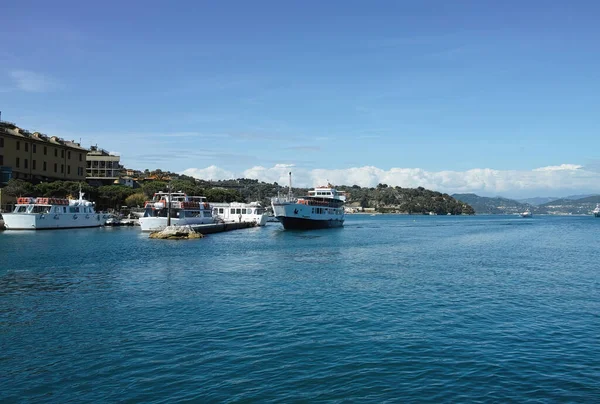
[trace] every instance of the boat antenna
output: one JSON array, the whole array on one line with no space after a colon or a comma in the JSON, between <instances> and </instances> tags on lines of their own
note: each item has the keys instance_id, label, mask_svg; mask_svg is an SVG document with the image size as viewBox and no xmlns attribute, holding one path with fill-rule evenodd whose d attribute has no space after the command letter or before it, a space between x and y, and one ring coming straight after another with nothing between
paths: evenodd
<instances>
[{"instance_id":1,"label":"boat antenna","mask_svg":"<svg viewBox=\"0 0 600 404\"><path fill-rule=\"evenodd\" d=\"M289 185L288 194L288 198L291 202L292 196L292 173L290 170L289 175Z\"/></svg>"}]
</instances>

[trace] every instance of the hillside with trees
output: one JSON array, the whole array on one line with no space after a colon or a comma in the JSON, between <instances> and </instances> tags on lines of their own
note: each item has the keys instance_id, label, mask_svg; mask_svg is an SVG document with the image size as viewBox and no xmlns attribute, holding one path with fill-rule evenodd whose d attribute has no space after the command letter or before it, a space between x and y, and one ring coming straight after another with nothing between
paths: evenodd
<instances>
[{"instance_id":1,"label":"hillside with trees","mask_svg":"<svg viewBox=\"0 0 600 404\"><path fill-rule=\"evenodd\" d=\"M467 194L453 194L452 196L457 199L472 206L477 214L513 214L520 213L528 209L534 209L532 205L526 203L522 203L511 199L499 197L484 197L471 193ZM539 213L539 209L536 209L535 213Z\"/></svg>"},{"instance_id":2,"label":"hillside with trees","mask_svg":"<svg viewBox=\"0 0 600 404\"><path fill-rule=\"evenodd\" d=\"M270 198L279 195L287 195L289 189L276 183L267 183L252 179L238 179L215 181L198 180L191 177L164 172L161 179L141 182L141 187L136 189L120 185L111 185L96 187L81 182L82 190L89 200L95 201L99 210L120 210L122 206L141 207L155 192L166 191L169 183L172 191L181 191L191 195L201 195L207 197L209 202L243 202L260 201L266 206L270 206ZM358 209L367 208L386 213L428 214L432 212L443 215L475 214L473 208L467 203L458 201L450 195L421 188L409 188L393 187L380 183L377 187L365 188L357 186L339 186L338 189L347 192L347 205ZM12 179L3 190L5 194L13 196L76 197L79 191L80 182L60 181L41 183L34 185L24 181ZM308 188L293 188L293 195L298 196L307 195Z\"/></svg>"}]
</instances>

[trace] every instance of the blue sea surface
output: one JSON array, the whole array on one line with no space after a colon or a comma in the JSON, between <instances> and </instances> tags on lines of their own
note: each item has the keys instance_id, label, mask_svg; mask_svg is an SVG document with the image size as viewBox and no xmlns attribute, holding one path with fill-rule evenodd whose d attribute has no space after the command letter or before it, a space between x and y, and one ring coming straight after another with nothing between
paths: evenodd
<instances>
[{"instance_id":1,"label":"blue sea surface","mask_svg":"<svg viewBox=\"0 0 600 404\"><path fill-rule=\"evenodd\" d=\"M344 228L313 231L284 231L279 224L207 236L204 240L174 241L151 240L136 227L27 232L0 232L0 401L69 402L167 402L191 400L201 402L295 401L404 402L600 402L600 220L592 217L434 216L350 215Z\"/></svg>"}]
</instances>

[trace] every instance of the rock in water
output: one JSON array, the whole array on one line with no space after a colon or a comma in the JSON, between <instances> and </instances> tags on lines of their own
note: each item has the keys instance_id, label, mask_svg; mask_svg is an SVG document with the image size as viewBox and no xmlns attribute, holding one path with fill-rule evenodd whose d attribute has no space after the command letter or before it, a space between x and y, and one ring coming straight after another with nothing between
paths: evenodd
<instances>
[{"instance_id":1,"label":"rock in water","mask_svg":"<svg viewBox=\"0 0 600 404\"><path fill-rule=\"evenodd\" d=\"M189 239L196 239L205 237L200 233L196 232L191 226L187 225L185 226L169 226L162 230L157 232L150 233L149 237L155 239L170 239L174 240Z\"/></svg>"}]
</instances>

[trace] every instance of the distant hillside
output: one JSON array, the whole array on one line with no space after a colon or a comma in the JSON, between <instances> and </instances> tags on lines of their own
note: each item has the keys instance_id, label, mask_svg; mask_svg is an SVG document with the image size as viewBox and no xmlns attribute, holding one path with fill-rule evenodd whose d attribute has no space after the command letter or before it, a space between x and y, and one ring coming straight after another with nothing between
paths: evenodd
<instances>
[{"instance_id":1,"label":"distant hillside","mask_svg":"<svg viewBox=\"0 0 600 404\"><path fill-rule=\"evenodd\" d=\"M355 185L350 187L346 186L339 186L338 189L348 192L348 205L356 207L373 208L380 212L393 213L426 214L433 212L439 215L445 215L450 214L455 215L475 213L473 209L468 203L458 201L449 195L438 192L425 189L421 187L415 188L408 188L394 187L384 184L380 184L374 188L362 188Z\"/></svg>"},{"instance_id":2,"label":"distant hillside","mask_svg":"<svg viewBox=\"0 0 600 404\"><path fill-rule=\"evenodd\" d=\"M529 204L522 203L511 199L499 197L484 197L473 194L454 194L451 196L460 201L468 204L474 209L477 214L511 214L520 213L533 207Z\"/></svg>"},{"instance_id":3,"label":"distant hillside","mask_svg":"<svg viewBox=\"0 0 600 404\"><path fill-rule=\"evenodd\" d=\"M552 201L539 206L538 208L546 210L550 214L589 214L596 206L600 201L600 195L595 195L573 200L571 199L564 198Z\"/></svg>"},{"instance_id":4,"label":"distant hillside","mask_svg":"<svg viewBox=\"0 0 600 404\"><path fill-rule=\"evenodd\" d=\"M517 199L518 202L531 205L536 206L540 205L560 199L562 199L558 197L532 197L534 198Z\"/></svg>"},{"instance_id":5,"label":"distant hillside","mask_svg":"<svg viewBox=\"0 0 600 404\"><path fill-rule=\"evenodd\" d=\"M533 204L500 197L484 197L473 194L454 194L453 197L472 206L476 213L481 214L513 214L522 212L529 209L535 214L552 214L556 215L581 214L590 214L591 212L600 201L600 195L588 196L578 199L573 200L571 196L550 201L537 206Z\"/></svg>"}]
</instances>

